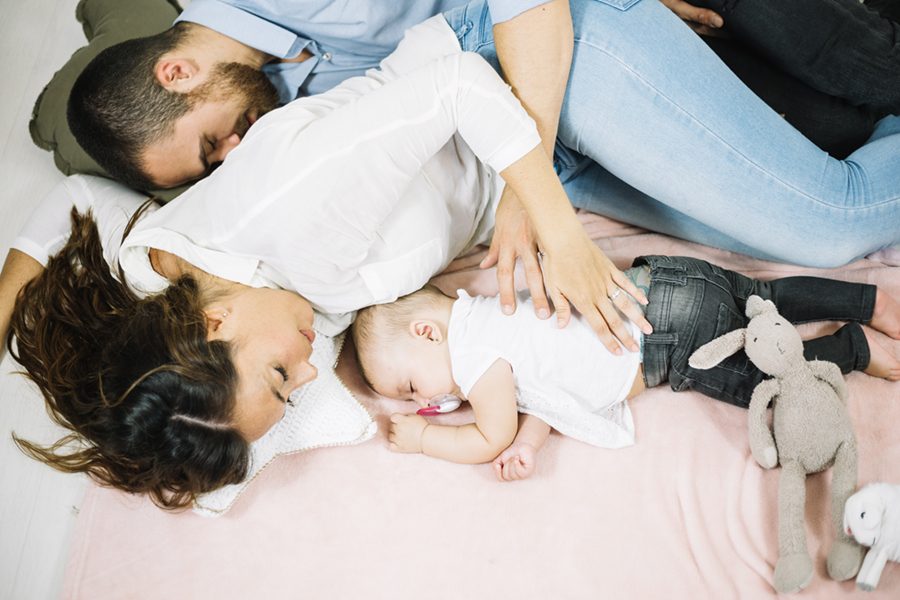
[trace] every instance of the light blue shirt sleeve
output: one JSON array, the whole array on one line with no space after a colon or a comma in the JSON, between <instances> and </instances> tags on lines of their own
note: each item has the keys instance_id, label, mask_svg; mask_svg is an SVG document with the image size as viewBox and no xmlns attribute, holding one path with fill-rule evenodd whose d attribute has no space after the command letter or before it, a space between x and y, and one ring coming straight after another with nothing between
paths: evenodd
<instances>
[{"instance_id":1,"label":"light blue shirt sleeve","mask_svg":"<svg viewBox=\"0 0 900 600\"><path fill-rule=\"evenodd\" d=\"M262 69L276 87L283 104L299 96L325 92L350 77L362 75L367 69L377 67L378 63L395 49L407 29L433 16L466 4L466 0L396 0L376 2L372 0L230 0L192 0L177 19L205 26L279 59L296 58L304 49L313 56L300 63L271 62ZM493 23L507 21L532 8L544 4L548 0L487 0Z\"/></svg>"},{"instance_id":2,"label":"light blue shirt sleeve","mask_svg":"<svg viewBox=\"0 0 900 600\"><path fill-rule=\"evenodd\" d=\"M540 5L546 4L548 0L488 0L491 17L494 24L501 23L510 20L524 12Z\"/></svg>"}]
</instances>

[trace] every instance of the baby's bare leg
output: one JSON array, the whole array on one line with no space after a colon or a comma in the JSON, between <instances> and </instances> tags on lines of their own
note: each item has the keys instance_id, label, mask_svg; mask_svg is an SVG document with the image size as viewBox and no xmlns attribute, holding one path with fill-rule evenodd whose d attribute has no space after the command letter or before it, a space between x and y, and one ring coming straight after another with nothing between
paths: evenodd
<instances>
[{"instance_id":1,"label":"baby's bare leg","mask_svg":"<svg viewBox=\"0 0 900 600\"><path fill-rule=\"evenodd\" d=\"M877 290L872 319L868 323L869 326L885 334L894 339L900 340L900 305L897 301L884 291L880 289Z\"/></svg>"},{"instance_id":2,"label":"baby's bare leg","mask_svg":"<svg viewBox=\"0 0 900 600\"><path fill-rule=\"evenodd\" d=\"M863 371L872 376L882 378L891 381L900 381L900 361L886 348L879 344L876 338L877 337L872 328L863 325L863 330L869 347L870 357L869 364Z\"/></svg>"}]
</instances>

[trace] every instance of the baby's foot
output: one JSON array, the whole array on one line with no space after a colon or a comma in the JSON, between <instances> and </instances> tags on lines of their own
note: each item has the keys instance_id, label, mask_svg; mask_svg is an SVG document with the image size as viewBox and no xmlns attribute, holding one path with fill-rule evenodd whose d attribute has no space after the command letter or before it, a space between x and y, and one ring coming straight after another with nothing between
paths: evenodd
<instances>
[{"instance_id":1,"label":"baby's foot","mask_svg":"<svg viewBox=\"0 0 900 600\"><path fill-rule=\"evenodd\" d=\"M864 372L874 377L878 377L892 381L900 381L900 361L896 358L885 348L876 341L875 335L871 329L864 326L863 330L869 346L870 354L870 359L869 364L864 370Z\"/></svg>"},{"instance_id":2,"label":"baby's foot","mask_svg":"<svg viewBox=\"0 0 900 600\"><path fill-rule=\"evenodd\" d=\"M873 316L868 325L894 339L900 339L900 304L884 291L880 289L876 293L876 297L873 312Z\"/></svg>"}]
</instances>

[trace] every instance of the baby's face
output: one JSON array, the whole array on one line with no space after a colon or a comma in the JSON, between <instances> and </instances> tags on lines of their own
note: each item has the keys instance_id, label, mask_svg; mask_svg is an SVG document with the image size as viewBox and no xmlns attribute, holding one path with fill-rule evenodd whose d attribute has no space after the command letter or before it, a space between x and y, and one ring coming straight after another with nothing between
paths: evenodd
<instances>
[{"instance_id":1,"label":"baby's face","mask_svg":"<svg viewBox=\"0 0 900 600\"><path fill-rule=\"evenodd\" d=\"M380 350L377 357L368 361L369 378L376 392L389 398L414 401L421 407L427 406L433 397L449 394L460 396L459 388L453 380L450 358L446 343L439 343L420 338L410 338L396 342Z\"/></svg>"}]
</instances>

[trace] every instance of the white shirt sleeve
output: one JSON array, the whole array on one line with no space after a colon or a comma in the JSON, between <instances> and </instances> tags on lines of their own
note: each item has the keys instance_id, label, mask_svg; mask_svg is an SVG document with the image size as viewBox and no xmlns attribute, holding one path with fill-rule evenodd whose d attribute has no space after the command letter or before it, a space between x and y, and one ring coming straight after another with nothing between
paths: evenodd
<instances>
[{"instance_id":1,"label":"white shirt sleeve","mask_svg":"<svg viewBox=\"0 0 900 600\"><path fill-rule=\"evenodd\" d=\"M206 248L234 249L232 241L258 235L263 224L269 236L311 237L321 239L322 227L335 227L343 241L355 245L350 254L364 254L385 218L389 215L426 162L457 133L483 162L499 172L541 143L534 123L504 82L479 55L462 52L430 62L426 66L369 91L320 117L313 116L301 99L262 118L220 168L157 215L142 222L142 229L158 224L164 228L197 230L197 217L206 218L204 235L192 235L193 240L204 239Z\"/></svg>"},{"instance_id":2,"label":"white shirt sleeve","mask_svg":"<svg viewBox=\"0 0 900 600\"><path fill-rule=\"evenodd\" d=\"M131 280L144 280L147 246L168 250L213 275L251 285L261 263L282 274L281 285L313 297L321 290L326 298L358 286L359 271L379 242L404 237L391 224L423 228L446 227L437 217L410 224L391 215L424 197L440 200L457 194L451 185L478 185L430 180L423 167L446 148L477 158L498 172L541 144L535 124L497 73L479 55L460 52L446 22L432 21L436 35L411 35L401 54L385 61L392 72L371 72L319 97L302 98L261 118L215 172L159 211L142 219L123 245L120 260ZM324 312L346 312L367 304L353 300L352 305L320 304ZM418 67L410 51L439 56ZM380 262L403 256L382 254ZM435 207L444 214L453 206ZM382 247L400 248L392 242Z\"/></svg>"},{"instance_id":3,"label":"white shirt sleeve","mask_svg":"<svg viewBox=\"0 0 900 600\"><path fill-rule=\"evenodd\" d=\"M43 265L47 264L49 257L59 251L68 239L71 228L70 212L73 207L80 213L91 212L98 227L105 258L115 274L117 267L117 257L124 230L130 218L147 197L109 179L80 175L66 177L47 195L36 208L11 246L32 257Z\"/></svg>"}]
</instances>

